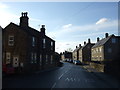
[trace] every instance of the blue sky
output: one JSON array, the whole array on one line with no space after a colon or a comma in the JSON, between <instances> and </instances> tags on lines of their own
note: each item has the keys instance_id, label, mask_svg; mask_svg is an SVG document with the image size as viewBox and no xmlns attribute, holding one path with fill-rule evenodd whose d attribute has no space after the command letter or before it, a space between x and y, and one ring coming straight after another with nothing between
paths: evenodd
<instances>
[{"instance_id":1,"label":"blue sky","mask_svg":"<svg viewBox=\"0 0 120 90\"><path fill-rule=\"evenodd\" d=\"M83 42L88 40L89 37L91 40L91 42L95 43L97 37L104 38L104 34L106 33L118 35L118 3L116 2L3 2L1 3L0 4L0 11L1 15L0 20L0 24L3 28L9 24L11 22L18 24L19 24L19 19L21 15L21 12L28 12L29 20L29 26L30 26L38 30L40 29L40 26L39 25L45 24L46 26L46 35L47 35L52 38L56 41L56 51L59 52L63 52L63 51L68 49L69 48L75 49L76 45L81 44L83 45Z\"/></svg>"}]
</instances>

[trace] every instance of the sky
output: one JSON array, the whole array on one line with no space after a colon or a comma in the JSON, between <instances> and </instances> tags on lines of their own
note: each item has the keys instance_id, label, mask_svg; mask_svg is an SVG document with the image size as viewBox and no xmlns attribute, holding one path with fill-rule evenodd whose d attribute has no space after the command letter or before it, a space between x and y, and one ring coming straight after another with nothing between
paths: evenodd
<instances>
[{"instance_id":1,"label":"sky","mask_svg":"<svg viewBox=\"0 0 120 90\"><path fill-rule=\"evenodd\" d=\"M96 43L97 40L96 39L98 36L101 39L105 37L105 33L109 33L109 35L113 34L118 35L118 2L0 2L0 26L5 27L11 22L12 22L19 25L20 21L19 19L21 15L21 12L28 12L29 22L29 26L38 30L39 32L40 30L40 26L44 24L46 28L46 35L55 40L56 41L55 48L56 52L61 53L59 52L63 52L66 50L70 48L73 50L80 44L83 45L84 41L88 42L88 38L90 38L92 43Z\"/></svg>"}]
</instances>

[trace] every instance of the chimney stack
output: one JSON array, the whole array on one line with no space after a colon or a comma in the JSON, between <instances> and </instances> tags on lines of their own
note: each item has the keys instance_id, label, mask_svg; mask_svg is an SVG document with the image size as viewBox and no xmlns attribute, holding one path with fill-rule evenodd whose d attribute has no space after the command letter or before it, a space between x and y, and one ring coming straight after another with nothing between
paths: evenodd
<instances>
[{"instance_id":1,"label":"chimney stack","mask_svg":"<svg viewBox=\"0 0 120 90\"><path fill-rule=\"evenodd\" d=\"M84 42L84 46L86 44L85 40Z\"/></svg>"},{"instance_id":2,"label":"chimney stack","mask_svg":"<svg viewBox=\"0 0 120 90\"><path fill-rule=\"evenodd\" d=\"M97 38L97 42L99 42L100 38L98 36Z\"/></svg>"},{"instance_id":3,"label":"chimney stack","mask_svg":"<svg viewBox=\"0 0 120 90\"><path fill-rule=\"evenodd\" d=\"M77 49L77 46L76 47Z\"/></svg>"},{"instance_id":4,"label":"chimney stack","mask_svg":"<svg viewBox=\"0 0 120 90\"><path fill-rule=\"evenodd\" d=\"M105 33L105 38L106 38L110 35L108 33Z\"/></svg>"},{"instance_id":5,"label":"chimney stack","mask_svg":"<svg viewBox=\"0 0 120 90\"><path fill-rule=\"evenodd\" d=\"M88 40L88 43L90 43L90 37Z\"/></svg>"},{"instance_id":6,"label":"chimney stack","mask_svg":"<svg viewBox=\"0 0 120 90\"><path fill-rule=\"evenodd\" d=\"M40 29L43 34L45 35L45 25L42 25L42 28Z\"/></svg>"},{"instance_id":7,"label":"chimney stack","mask_svg":"<svg viewBox=\"0 0 120 90\"><path fill-rule=\"evenodd\" d=\"M79 44L80 49L81 48L81 44Z\"/></svg>"},{"instance_id":8,"label":"chimney stack","mask_svg":"<svg viewBox=\"0 0 120 90\"><path fill-rule=\"evenodd\" d=\"M20 26L25 28L28 27L28 19L29 19L27 15L29 13L25 12L23 13L22 11L21 15L22 15L20 18Z\"/></svg>"}]
</instances>

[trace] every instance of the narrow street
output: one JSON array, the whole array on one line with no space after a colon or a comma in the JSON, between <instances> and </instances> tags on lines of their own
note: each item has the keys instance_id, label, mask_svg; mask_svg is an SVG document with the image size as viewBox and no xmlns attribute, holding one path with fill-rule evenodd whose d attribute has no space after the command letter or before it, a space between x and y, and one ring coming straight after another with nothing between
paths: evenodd
<instances>
[{"instance_id":1,"label":"narrow street","mask_svg":"<svg viewBox=\"0 0 120 90\"><path fill-rule=\"evenodd\" d=\"M66 62L62 62L65 64L61 67L57 67L53 69L48 70L43 72L36 72L31 74L17 75L5 77L3 78L2 87L3 88L52 88L50 89L59 88L118 88L119 86L119 84L117 80L110 76L106 75L102 73L94 72L95 73L89 72L81 67L80 65L75 65L71 63Z\"/></svg>"}]
</instances>

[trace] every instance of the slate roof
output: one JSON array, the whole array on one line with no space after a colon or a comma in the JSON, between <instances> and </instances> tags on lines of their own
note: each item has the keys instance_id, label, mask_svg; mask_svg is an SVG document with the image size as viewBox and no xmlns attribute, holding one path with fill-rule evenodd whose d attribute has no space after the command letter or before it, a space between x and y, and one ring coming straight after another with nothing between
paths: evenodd
<instances>
[{"instance_id":1,"label":"slate roof","mask_svg":"<svg viewBox=\"0 0 120 90\"><path fill-rule=\"evenodd\" d=\"M80 49L82 49L87 46L88 43L87 43Z\"/></svg>"},{"instance_id":2,"label":"slate roof","mask_svg":"<svg viewBox=\"0 0 120 90\"><path fill-rule=\"evenodd\" d=\"M40 35L41 33L41 32L29 26L26 28L20 27L20 26L16 24L11 22L8 26L10 25L14 25L15 26L28 33L32 35ZM54 40L49 37L45 35L45 37L51 39L53 42ZM5 28L6 28L6 27L5 26Z\"/></svg>"},{"instance_id":3,"label":"slate roof","mask_svg":"<svg viewBox=\"0 0 120 90\"><path fill-rule=\"evenodd\" d=\"M85 48L88 44L94 45L94 43L86 43L81 49Z\"/></svg>"},{"instance_id":4,"label":"slate roof","mask_svg":"<svg viewBox=\"0 0 120 90\"><path fill-rule=\"evenodd\" d=\"M100 41L95 44L92 48L93 48L104 45L112 36L113 36L115 35L111 35L106 38L101 39Z\"/></svg>"},{"instance_id":5,"label":"slate roof","mask_svg":"<svg viewBox=\"0 0 120 90\"><path fill-rule=\"evenodd\" d=\"M75 52L82 48L83 47L78 47L72 52Z\"/></svg>"}]
</instances>

